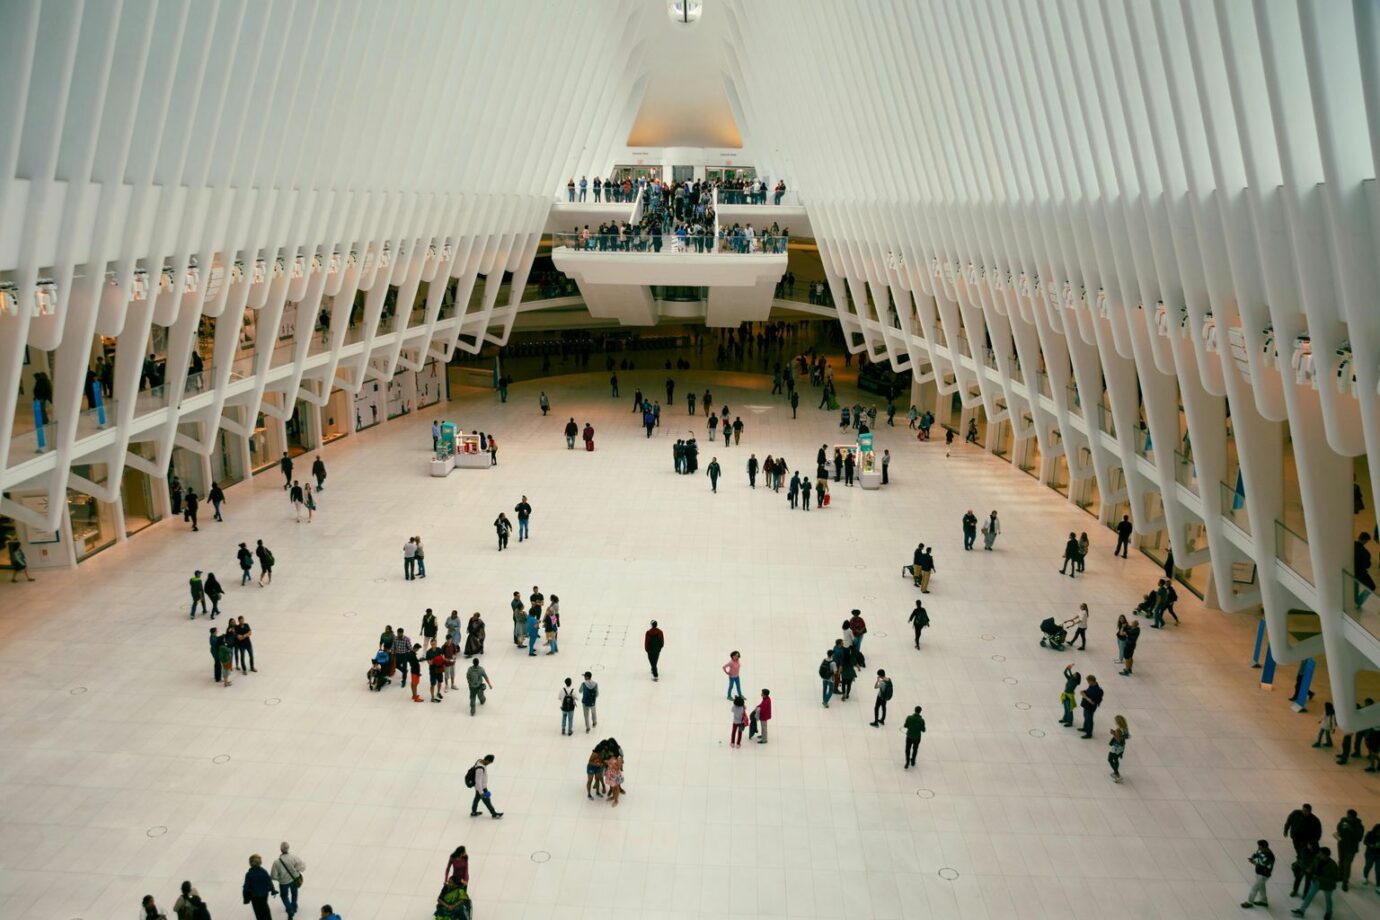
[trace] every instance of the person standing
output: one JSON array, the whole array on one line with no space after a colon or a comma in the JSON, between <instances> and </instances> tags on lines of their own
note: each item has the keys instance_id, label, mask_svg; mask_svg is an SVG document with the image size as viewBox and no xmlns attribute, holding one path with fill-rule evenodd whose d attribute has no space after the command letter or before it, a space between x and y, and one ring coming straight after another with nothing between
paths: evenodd
<instances>
[{"instance_id":1,"label":"person standing","mask_svg":"<svg viewBox=\"0 0 1380 920\"><path fill-rule=\"evenodd\" d=\"M884 725L887 711L887 704L893 695L893 681L886 676L885 670L877 670L877 679L874 685L878 692L874 705L874 720L870 723L872 727L879 727Z\"/></svg>"},{"instance_id":2,"label":"person standing","mask_svg":"<svg viewBox=\"0 0 1380 920\"><path fill-rule=\"evenodd\" d=\"M657 621L653 620L649 628L644 635L644 649L650 665L653 681L659 681L658 664L660 655L664 647L665 641L664 633L658 626Z\"/></svg>"},{"instance_id":3,"label":"person standing","mask_svg":"<svg viewBox=\"0 0 1380 920\"><path fill-rule=\"evenodd\" d=\"M511 522L506 518L506 514L500 512L494 523L496 531L499 551L503 551L508 544L510 534L512 529Z\"/></svg>"},{"instance_id":4,"label":"person standing","mask_svg":"<svg viewBox=\"0 0 1380 920\"><path fill-rule=\"evenodd\" d=\"M448 640L445 648L437 646L437 641L434 637L429 640L428 647L424 655L428 669L429 691L429 698L432 703L444 701L443 688L448 668L452 665L447 649L453 649L454 645ZM418 695L414 693L414 701L420 701Z\"/></svg>"},{"instance_id":5,"label":"person standing","mask_svg":"<svg viewBox=\"0 0 1380 920\"><path fill-rule=\"evenodd\" d=\"M284 482L283 491L289 490L292 480L293 461L287 452L283 452L279 464L280 470L284 476Z\"/></svg>"},{"instance_id":6,"label":"person standing","mask_svg":"<svg viewBox=\"0 0 1380 920\"><path fill-rule=\"evenodd\" d=\"M707 474L711 481L711 492L717 494L717 482L721 472L721 469L716 457L713 457L706 468Z\"/></svg>"},{"instance_id":7,"label":"person standing","mask_svg":"<svg viewBox=\"0 0 1380 920\"><path fill-rule=\"evenodd\" d=\"M739 651L735 650L731 652L729 660L720 668L728 677L728 687L726 698L731 700L736 695L742 695L740 678L741 658Z\"/></svg>"},{"instance_id":8,"label":"person standing","mask_svg":"<svg viewBox=\"0 0 1380 920\"><path fill-rule=\"evenodd\" d=\"M217 482L213 482L207 495L208 501L213 505L213 519L218 522L223 522L223 518L221 510L221 506L225 501L225 496L223 491Z\"/></svg>"},{"instance_id":9,"label":"person standing","mask_svg":"<svg viewBox=\"0 0 1380 920\"><path fill-rule=\"evenodd\" d=\"M316 480L316 491L319 492L324 489L324 482L327 476L326 466L318 454L314 459L311 470L313 476Z\"/></svg>"},{"instance_id":10,"label":"person standing","mask_svg":"<svg viewBox=\"0 0 1380 920\"><path fill-rule=\"evenodd\" d=\"M517 515L519 542L522 542L529 537L529 521L532 511L532 507L528 501L527 496L523 495L520 502L515 507L515 511Z\"/></svg>"},{"instance_id":11,"label":"person standing","mask_svg":"<svg viewBox=\"0 0 1380 920\"><path fill-rule=\"evenodd\" d=\"M797 412L800 400L799 392L793 390L790 395L790 404L792 412L792 418L797 419Z\"/></svg>"},{"instance_id":12,"label":"person standing","mask_svg":"<svg viewBox=\"0 0 1380 920\"><path fill-rule=\"evenodd\" d=\"M520 591L514 591L512 600L510 604L513 620L513 640L516 647L520 648L524 646L526 627L526 608L520 596Z\"/></svg>"},{"instance_id":13,"label":"person standing","mask_svg":"<svg viewBox=\"0 0 1380 920\"><path fill-rule=\"evenodd\" d=\"M853 484L854 473L856 465L853 451L849 450L844 457L844 479L845 485L851 487Z\"/></svg>"},{"instance_id":14,"label":"person standing","mask_svg":"<svg viewBox=\"0 0 1380 920\"><path fill-rule=\"evenodd\" d=\"M567 677L564 681L564 685L560 690L558 696L561 715L561 732L563 736L573 735L573 714L576 707L575 694L571 678Z\"/></svg>"},{"instance_id":15,"label":"person standing","mask_svg":"<svg viewBox=\"0 0 1380 920\"><path fill-rule=\"evenodd\" d=\"M1372 869L1374 869L1376 874L1375 883L1378 893L1380 893L1380 824L1376 824L1368 831L1363 839L1365 849L1362 881L1363 885L1369 881Z\"/></svg>"},{"instance_id":16,"label":"person standing","mask_svg":"<svg viewBox=\"0 0 1380 920\"><path fill-rule=\"evenodd\" d=\"M1075 577L1079 555L1078 541L1075 533L1070 532L1066 541L1063 554L1063 563L1059 574L1066 574L1071 578Z\"/></svg>"},{"instance_id":17,"label":"person standing","mask_svg":"<svg viewBox=\"0 0 1380 920\"><path fill-rule=\"evenodd\" d=\"M732 700L732 719L730 735L730 746L734 748L741 748L742 736L748 723L748 719L744 697L738 696Z\"/></svg>"},{"instance_id":18,"label":"person standing","mask_svg":"<svg viewBox=\"0 0 1380 920\"><path fill-rule=\"evenodd\" d=\"M1086 603L1080 603L1079 611L1075 618L1075 624L1076 628L1072 637L1069 641L1070 647L1075 642L1081 641L1080 650L1086 650L1086 631L1089 620L1089 610Z\"/></svg>"},{"instance_id":19,"label":"person standing","mask_svg":"<svg viewBox=\"0 0 1380 920\"><path fill-rule=\"evenodd\" d=\"M542 626L548 648L546 655L558 654L558 632L560 627L559 598L553 594L551 600L542 617Z\"/></svg>"},{"instance_id":20,"label":"person standing","mask_svg":"<svg viewBox=\"0 0 1380 920\"><path fill-rule=\"evenodd\" d=\"M416 578L426 578L425 551L420 536L413 536L412 541L415 545L415 552L416 574Z\"/></svg>"},{"instance_id":21,"label":"person standing","mask_svg":"<svg viewBox=\"0 0 1380 920\"><path fill-rule=\"evenodd\" d=\"M789 507L793 510L797 507L800 485L800 479L798 471L793 474L788 486L788 501Z\"/></svg>"},{"instance_id":22,"label":"person standing","mask_svg":"<svg viewBox=\"0 0 1380 920\"><path fill-rule=\"evenodd\" d=\"M758 721L760 729L760 736L757 743L766 744L768 740L768 724L772 717L772 709L769 689L763 688L761 692L761 698L757 707Z\"/></svg>"},{"instance_id":23,"label":"person standing","mask_svg":"<svg viewBox=\"0 0 1380 920\"><path fill-rule=\"evenodd\" d=\"M1119 770L1120 761L1124 755L1126 743L1130 737L1127 722L1123 715L1118 714L1114 718L1114 726L1110 734L1108 761L1112 771L1111 776L1114 782L1120 784L1122 780Z\"/></svg>"},{"instance_id":24,"label":"person standing","mask_svg":"<svg viewBox=\"0 0 1380 920\"><path fill-rule=\"evenodd\" d=\"M587 453L594 451L594 429L591 423L587 421L582 433Z\"/></svg>"},{"instance_id":25,"label":"person standing","mask_svg":"<svg viewBox=\"0 0 1380 920\"><path fill-rule=\"evenodd\" d=\"M1123 676L1131 676L1133 671L1133 660L1141 629L1138 619L1132 618L1126 629L1122 648L1123 664L1123 670L1119 673Z\"/></svg>"},{"instance_id":26,"label":"person standing","mask_svg":"<svg viewBox=\"0 0 1380 920\"><path fill-rule=\"evenodd\" d=\"M968 509L962 519L962 525L964 540L964 549L970 551L975 543L977 534L977 518L972 509Z\"/></svg>"},{"instance_id":27,"label":"person standing","mask_svg":"<svg viewBox=\"0 0 1380 920\"><path fill-rule=\"evenodd\" d=\"M598 683L593 680L591 672L587 671L583 673L583 680L579 687L583 717L586 733L589 733L592 727L597 727L597 702L599 691Z\"/></svg>"},{"instance_id":28,"label":"person standing","mask_svg":"<svg viewBox=\"0 0 1380 920\"><path fill-rule=\"evenodd\" d=\"M213 658L213 664L214 682L221 683L223 676L223 672L220 655L220 648L223 641L222 637L218 635L218 630L214 627L209 628L209 645L211 657Z\"/></svg>"},{"instance_id":29,"label":"person standing","mask_svg":"<svg viewBox=\"0 0 1380 920\"><path fill-rule=\"evenodd\" d=\"M882 482L883 486L889 484L889 469L890 459L889 449L884 449L881 461Z\"/></svg>"},{"instance_id":30,"label":"person standing","mask_svg":"<svg viewBox=\"0 0 1380 920\"><path fill-rule=\"evenodd\" d=\"M1083 713L1083 723L1080 735L1085 739L1091 739L1094 725L1094 715L1104 696L1104 692L1093 675L1088 675L1086 679L1086 685L1081 692L1081 706Z\"/></svg>"},{"instance_id":31,"label":"person standing","mask_svg":"<svg viewBox=\"0 0 1380 920\"><path fill-rule=\"evenodd\" d=\"M919 746L926 728L922 713L922 707L917 705L911 715L906 718L903 727L903 731L905 735L905 758L904 765L907 769L914 766Z\"/></svg>"},{"instance_id":32,"label":"person standing","mask_svg":"<svg viewBox=\"0 0 1380 920\"><path fill-rule=\"evenodd\" d=\"M1000 532L1000 527L997 513L994 509L990 514L989 518L985 523L982 531L984 540L984 549L988 551L992 550L996 539Z\"/></svg>"},{"instance_id":33,"label":"person standing","mask_svg":"<svg viewBox=\"0 0 1380 920\"><path fill-rule=\"evenodd\" d=\"M249 857L249 869L245 874L242 890L244 901L252 906L256 920L273 920L268 901L269 897L278 893L268 872L262 868L262 858L256 854Z\"/></svg>"},{"instance_id":34,"label":"person standing","mask_svg":"<svg viewBox=\"0 0 1380 920\"><path fill-rule=\"evenodd\" d=\"M183 881L180 889L181 895L174 904L173 909L178 920L200 920L205 916L209 916L209 911L202 913L205 909L204 903L200 897L199 893L189 881Z\"/></svg>"},{"instance_id":35,"label":"person standing","mask_svg":"<svg viewBox=\"0 0 1380 920\"><path fill-rule=\"evenodd\" d=\"M492 689L493 685L477 657L472 659L471 665L466 671L466 677L469 694L469 707L471 716L476 715L476 699L480 705L485 705L485 688Z\"/></svg>"},{"instance_id":36,"label":"person standing","mask_svg":"<svg viewBox=\"0 0 1380 920\"><path fill-rule=\"evenodd\" d=\"M404 560L404 572L405 580L414 580L416 576L416 557L417 545L410 536L405 543L402 549Z\"/></svg>"},{"instance_id":37,"label":"person standing","mask_svg":"<svg viewBox=\"0 0 1380 920\"><path fill-rule=\"evenodd\" d=\"M493 754L487 754L471 767L466 776L466 785L474 789L474 795L471 808L470 816L478 816L478 810L481 803L487 808L492 818L497 819L503 817L503 812L495 811L492 802L491 792L487 784L488 777L487 768L496 760Z\"/></svg>"},{"instance_id":38,"label":"person standing","mask_svg":"<svg viewBox=\"0 0 1380 920\"><path fill-rule=\"evenodd\" d=\"M801 479L801 490L800 494L801 506L805 511L809 512L813 485L807 476Z\"/></svg>"},{"instance_id":39,"label":"person standing","mask_svg":"<svg viewBox=\"0 0 1380 920\"><path fill-rule=\"evenodd\" d=\"M527 612L526 621L527 645L529 657L535 657L539 636L542 614L542 607L534 602Z\"/></svg>"},{"instance_id":40,"label":"person standing","mask_svg":"<svg viewBox=\"0 0 1380 920\"><path fill-rule=\"evenodd\" d=\"M1063 712L1060 724L1066 727L1073 727L1073 712L1076 701L1075 693L1078 689L1081 682L1081 674L1075 670L1074 663L1069 663L1063 671L1064 687L1060 696L1060 700Z\"/></svg>"},{"instance_id":41,"label":"person standing","mask_svg":"<svg viewBox=\"0 0 1380 920\"><path fill-rule=\"evenodd\" d=\"M930 548L922 546L919 563L920 569L920 580L921 594L930 593L928 586L932 575L936 568Z\"/></svg>"},{"instance_id":42,"label":"person standing","mask_svg":"<svg viewBox=\"0 0 1380 920\"><path fill-rule=\"evenodd\" d=\"M1133 527L1127 515L1123 515L1122 520L1116 525L1117 541L1114 551L1114 555L1118 555L1126 559L1131 536L1133 532Z\"/></svg>"},{"instance_id":43,"label":"person standing","mask_svg":"<svg viewBox=\"0 0 1380 920\"><path fill-rule=\"evenodd\" d=\"M272 865L270 873L271 880L276 883L289 920L295 916L298 908L298 893L302 884L305 862L290 852L289 843L285 841L280 844L280 856Z\"/></svg>"},{"instance_id":44,"label":"person standing","mask_svg":"<svg viewBox=\"0 0 1380 920\"><path fill-rule=\"evenodd\" d=\"M193 575L189 580L189 587L191 598L190 618L195 618L198 604L200 604L202 613L208 613L204 592L204 587L201 575L201 570L195 570Z\"/></svg>"},{"instance_id":45,"label":"person standing","mask_svg":"<svg viewBox=\"0 0 1380 920\"><path fill-rule=\"evenodd\" d=\"M916 599L914 608L907 619L912 625L914 633L914 648L919 650L922 632L930 623L929 616L920 599Z\"/></svg>"},{"instance_id":46,"label":"person standing","mask_svg":"<svg viewBox=\"0 0 1380 920\"><path fill-rule=\"evenodd\" d=\"M754 452L747 461L746 468L751 488L755 489L755 482L759 468L759 464Z\"/></svg>"},{"instance_id":47,"label":"person standing","mask_svg":"<svg viewBox=\"0 0 1380 920\"><path fill-rule=\"evenodd\" d=\"M576 437L579 431L578 427L574 421L572 416L565 427L564 431L567 443L568 450L573 450Z\"/></svg>"},{"instance_id":48,"label":"person standing","mask_svg":"<svg viewBox=\"0 0 1380 920\"><path fill-rule=\"evenodd\" d=\"M1244 910L1257 906L1268 907L1267 884L1272 874L1276 859L1266 839L1259 839L1257 843L1257 850L1247 859L1254 869L1254 877L1252 885L1245 900L1240 905Z\"/></svg>"},{"instance_id":49,"label":"person standing","mask_svg":"<svg viewBox=\"0 0 1380 920\"><path fill-rule=\"evenodd\" d=\"M1338 843L1337 860L1339 868L1339 878L1343 892L1348 891L1352 864L1365 834L1365 828L1355 809L1349 809L1346 814L1337 824L1334 836Z\"/></svg>"}]
</instances>

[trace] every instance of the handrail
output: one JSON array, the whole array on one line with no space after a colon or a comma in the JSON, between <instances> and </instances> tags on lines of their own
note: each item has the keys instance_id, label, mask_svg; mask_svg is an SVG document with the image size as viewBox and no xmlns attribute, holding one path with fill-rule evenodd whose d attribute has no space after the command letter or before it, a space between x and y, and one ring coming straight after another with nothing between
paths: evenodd
<instances>
[{"instance_id":1,"label":"handrail","mask_svg":"<svg viewBox=\"0 0 1380 920\"><path fill-rule=\"evenodd\" d=\"M1306 538L1294 532L1281 521L1275 520L1276 538L1276 556L1283 564L1310 585L1316 585L1308 542Z\"/></svg>"},{"instance_id":2,"label":"handrail","mask_svg":"<svg viewBox=\"0 0 1380 920\"><path fill-rule=\"evenodd\" d=\"M1342 570L1343 586L1343 613L1375 638L1380 639L1380 598L1371 587L1363 584L1350 571Z\"/></svg>"},{"instance_id":3,"label":"handrail","mask_svg":"<svg viewBox=\"0 0 1380 920\"><path fill-rule=\"evenodd\" d=\"M785 236L755 237L750 240L745 237L678 234L673 233L656 235L642 234L626 236L609 234L557 233L552 235L553 247L585 252L636 253L664 254L669 253L728 254L753 255L786 253L788 241Z\"/></svg>"}]
</instances>

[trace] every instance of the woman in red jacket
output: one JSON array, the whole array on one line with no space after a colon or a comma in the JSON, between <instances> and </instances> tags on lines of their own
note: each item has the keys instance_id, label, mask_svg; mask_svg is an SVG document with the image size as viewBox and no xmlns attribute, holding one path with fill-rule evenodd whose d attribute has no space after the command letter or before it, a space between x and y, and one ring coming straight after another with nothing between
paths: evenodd
<instances>
[{"instance_id":1,"label":"woman in red jacket","mask_svg":"<svg viewBox=\"0 0 1380 920\"><path fill-rule=\"evenodd\" d=\"M757 707L760 732L759 744L766 744L768 739L768 724L772 716L770 690L764 688L761 692L761 700Z\"/></svg>"}]
</instances>

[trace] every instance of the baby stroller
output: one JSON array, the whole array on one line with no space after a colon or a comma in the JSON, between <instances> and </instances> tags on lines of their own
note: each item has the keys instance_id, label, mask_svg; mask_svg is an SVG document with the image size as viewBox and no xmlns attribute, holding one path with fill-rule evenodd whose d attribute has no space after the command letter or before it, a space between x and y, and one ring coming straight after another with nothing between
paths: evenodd
<instances>
[{"instance_id":1,"label":"baby stroller","mask_svg":"<svg viewBox=\"0 0 1380 920\"><path fill-rule=\"evenodd\" d=\"M444 886L438 898L434 916L435 920L471 920L472 914L472 903L465 886L456 883L452 880L448 880Z\"/></svg>"},{"instance_id":2,"label":"baby stroller","mask_svg":"<svg viewBox=\"0 0 1380 920\"><path fill-rule=\"evenodd\" d=\"M1048 617L1039 624L1043 635L1040 641L1041 647L1046 647L1058 651L1063 649L1067 640L1068 628L1074 623L1072 619L1063 623L1059 623L1052 617Z\"/></svg>"}]
</instances>

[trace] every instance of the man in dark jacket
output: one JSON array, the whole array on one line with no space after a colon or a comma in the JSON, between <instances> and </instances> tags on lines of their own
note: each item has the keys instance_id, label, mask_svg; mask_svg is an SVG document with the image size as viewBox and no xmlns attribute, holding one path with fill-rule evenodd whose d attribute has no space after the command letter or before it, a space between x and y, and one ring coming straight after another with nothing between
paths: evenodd
<instances>
[{"instance_id":1,"label":"man in dark jacket","mask_svg":"<svg viewBox=\"0 0 1380 920\"><path fill-rule=\"evenodd\" d=\"M1091 739L1094 725L1094 715L1103 698L1104 692L1093 675L1088 675L1086 679L1086 685L1082 692L1081 706L1083 714L1082 738Z\"/></svg>"},{"instance_id":2,"label":"man in dark jacket","mask_svg":"<svg viewBox=\"0 0 1380 920\"><path fill-rule=\"evenodd\" d=\"M1114 555L1119 555L1123 558L1127 558L1127 553L1131 536L1133 532L1133 527L1127 515L1123 515L1122 521L1116 525L1117 543L1114 551Z\"/></svg>"},{"instance_id":3,"label":"man in dark jacket","mask_svg":"<svg viewBox=\"0 0 1380 920\"><path fill-rule=\"evenodd\" d=\"M644 635L644 647L651 669L652 676L654 681L659 680L658 665L658 660L665 643L664 632L658 628L657 621L653 620L650 627Z\"/></svg>"},{"instance_id":4,"label":"man in dark jacket","mask_svg":"<svg viewBox=\"0 0 1380 920\"><path fill-rule=\"evenodd\" d=\"M1342 890L1348 892L1351 867L1365 833L1365 828L1355 809L1350 809L1337 825L1335 835L1338 842L1338 856L1339 874Z\"/></svg>"},{"instance_id":5,"label":"man in dark jacket","mask_svg":"<svg viewBox=\"0 0 1380 920\"><path fill-rule=\"evenodd\" d=\"M1322 826L1320 820L1312 813L1311 804L1305 803L1289 815L1283 828L1283 833L1290 838L1299 861L1304 862L1306 857L1311 857L1317 848L1322 836Z\"/></svg>"},{"instance_id":6,"label":"man in dark jacket","mask_svg":"<svg viewBox=\"0 0 1380 920\"><path fill-rule=\"evenodd\" d=\"M962 526L964 538L964 549L971 551L977 536L977 517L970 508L964 515L962 519Z\"/></svg>"},{"instance_id":7,"label":"man in dark jacket","mask_svg":"<svg viewBox=\"0 0 1380 920\"><path fill-rule=\"evenodd\" d=\"M1063 564L1060 571L1061 574L1067 574L1070 578L1074 577L1080 555L1078 540L1075 533L1070 532L1066 541L1063 556Z\"/></svg>"},{"instance_id":8,"label":"man in dark jacket","mask_svg":"<svg viewBox=\"0 0 1380 920\"><path fill-rule=\"evenodd\" d=\"M256 854L250 857L249 862L250 867L245 876L242 891L245 903L252 905L256 920L273 920L269 905L269 897L278 893L268 872L262 866L262 858Z\"/></svg>"},{"instance_id":9,"label":"man in dark jacket","mask_svg":"<svg viewBox=\"0 0 1380 920\"><path fill-rule=\"evenodd\" d=\"M1339 879L1340 871L1338 864L1332 859L1330 849L1326 847L1318 849L1317 857L1313 865L1312 880L1298 908L1291 911L1293 916L1304 916L1313 899L1320 891L1323 895L1325 906L1324 918L1331 918L1333 914L1333 893Z\"/></svg>"},{"instance_id":10,"label":"man in dark jacket","mask_svg":"<svg viewBox=\"0 0 1380 920\"><path fill-rule=\"evenodd\" d=\"M929 625L930 620L927 612L923 606L922 601L917 599L913 610L908 618L912 625L914 632L915 648L919 650L921 635L924 629Z\"/></svg>"}]
</instances>

